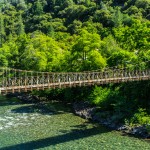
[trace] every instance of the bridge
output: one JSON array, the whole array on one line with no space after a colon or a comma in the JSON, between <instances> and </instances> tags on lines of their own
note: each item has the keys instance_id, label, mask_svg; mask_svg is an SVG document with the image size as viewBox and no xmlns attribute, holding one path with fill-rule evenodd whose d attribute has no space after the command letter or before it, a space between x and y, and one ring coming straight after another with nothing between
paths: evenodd
<instances>
[{"instance_id":1,"label":"bridge","mask_svg":"<svg viewBox=\"0 0 150 150\"><path fill-rule=\"evenodd\" d=\"M51 88L62 88L71 87L82 86L99 85L113 83L129 82L144 80L150 80L150 69L139 69L133 68L135 69L127 68L118 69L116 68L109 68L99 71L76 72L67 72L63 73L63 72L59 73L45 72L29 71L16 69L0 67L0 93L3 94L18 92L25 92L35 90L43 90Z\"/></svg>"}]
</instances>

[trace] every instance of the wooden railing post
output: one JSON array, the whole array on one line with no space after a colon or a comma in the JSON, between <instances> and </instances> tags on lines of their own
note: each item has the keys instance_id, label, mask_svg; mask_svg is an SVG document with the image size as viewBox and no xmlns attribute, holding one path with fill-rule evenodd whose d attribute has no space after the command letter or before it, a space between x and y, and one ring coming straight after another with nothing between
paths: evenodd
<instances>
[{"instance_id":1,"label":"wooden railing post","mask_svg":"<svg viewBox=\"0 0 150 150\"><path fill-rule=\"evenodd\" d=\"M50 76L48 72L47 75L48 88L50 88Z\"/></svg>"},{"instance_id":2,"label":"wooden railing post","mask_svg":"<svg viewBox=\"0 0 150 150\"><path fill-rule=\"evenodd\" d=\"M27 71L25 69L25 92L27 92Z\"/></svg>"},{"instance_id":3,"label":"wooden railing post","mask_svg":"<svg viewBox=\"0 0 150 150\"><path fill-rule=\"evenodd\" d=\"M60 74L58 74L58 78L59 88L61 88L61 83Z\"/></svg>"}]
</instances>

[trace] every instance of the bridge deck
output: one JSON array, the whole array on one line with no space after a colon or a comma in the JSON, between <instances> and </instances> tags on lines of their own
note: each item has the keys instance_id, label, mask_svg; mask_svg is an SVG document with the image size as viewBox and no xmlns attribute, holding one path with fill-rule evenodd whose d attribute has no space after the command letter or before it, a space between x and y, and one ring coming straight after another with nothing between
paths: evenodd
<instances>
[{"instance_id":1,"label":"bridge deck","mask_svg":"<svg viewBox=\"0 0 150 150\"><path fill-rule=\"evenodd\" d=\"M52 83L51 82L44 84L46 83L40 84L27 85L19 86L13 86L1 87L0 89L0 93L10 93L19 92L26 91L24 92L35 90L42 90L52 88L62 88L69 87L82 86L99 85L113 83L127 82L132 81L149 80L150 80L150 75L143 75L145 76L140 76L124 77L113 78L97 79L89 80L73 81L69 81L68 83L68 81Z\"/></svg>"}]
</instances>

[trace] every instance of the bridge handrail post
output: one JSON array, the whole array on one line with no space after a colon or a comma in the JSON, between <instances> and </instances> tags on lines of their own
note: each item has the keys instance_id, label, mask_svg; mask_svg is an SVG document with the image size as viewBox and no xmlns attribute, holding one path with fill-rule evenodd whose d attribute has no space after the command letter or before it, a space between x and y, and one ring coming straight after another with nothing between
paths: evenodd
<instances>
[{"instance_id":1,"label":"bridge handrail post","mask_svg":"<svg viewBox=\"0 0 150 150\"><path fill-rule=\"evenodd\" d=\"M7 79L7 68L5 68L6 76L5 83L6 91L5 89L5 94L7 94L7 85L8 87L7 82L8 82Z\"/></svg>"},{"instance_id":2,"label":"bridge handrail post","mask_svg":"<svg viewBox=\"0 0 150 150\"><path fill-rule=\"evenodd\" d=\"M50 76L48 72L47 73L47 80L48 88L50 88Z\"/></svg>"},{"instance_id":3,"label":"bridge handrail post","mask_svg":"<svg viewBox=\"0 0 150 150\"><path fill-rule=\"evenodd\" d=\"M71 88L71 77L70 79L71 74L71 72L68 80L69 80L69 85Z\"/></svg>"},{"instance_id":4,"label":"bridge handrail post","mask_svg":"<svg viewBox=\"0 0 150 150\"><path fill-rule=\"evenodd\" d=\"M27 71L25 69L25 92L27 92Z\"/></svg>"},{"instance_id":5,"label":"bridge handrail post","mask_svg":"<svg viewBox=\"0 0 150 150\"><path fill-rule=\"evenodd\" d=\"M37 72L36 75L36 85L37 85L36 89L39 90L39 85L38 87L39 83L39 72Z\"/></svg>"},{"instance_id":6,"label":"bridge handrail post","mask_svg":"<svg viewBox=\"0 0 150 150\"><path fill-rule=\"evenodd\" d=\"M42 89L44 90L45 79L44 76L44 72L42 72Z\"/></svg>"},{"instance_id":7,"label":"bridge handrail post","mask_svg":"<svg viewBox=\"0 0 150 150\"><path fill-rule=\"evenodd\" d=\"M51 79L52 87L55 89L54 81L55 73L51 73Z\"/></svg>"},{"instance_id":8,"label":"bridge handrail post","mask_svg":"<svg viewBox=\"0 0 150 150\"><path fill-rule=\"evenodd\" d=\"M80 88L81 86L81 75L80 77L81 73L77 74L79 75L78 77L79 83Z\"/></svg>"},{"instance_id":9,"label":"bridge handrail post","mask_svg":"<svg viewBox=\"0 0 150 150\"><path fill-rule=\"evenodd\" d=\"M60 73L58 73L58 78L59 88L61 88L61 84Z\"/></svg>"},{"instance_id":10,"label":"bridge handrail post","mask_svg":"<svg viewBox=\"0 0 150 150\"><path fill-rule=\"evenodd\" d=\"M12 93L14 93L14 88L16 81L15 76L14 78L13 76L14 80L12 80ZM10 70L9 69L9 74L10 74ZM10 75L9 76L10 79ZM14 71L14 70L13 69L13 71ZM15 74L16 74L16 73L15 72Z\"/></svg>"},{"instance_id":11,"label":"bridge handrail post","mask_svg":"<svg viewBox=\"0 0 150 150\"><path fill-rule=\"evenodd\" d=\"M33 72L31 70L31 78L30 76L31 82L31 92L33 88L32 89L33 83Z\"/></svg>"},{"instance_id":12,"label":"bridge handrail post","mask_svg":"<svg viewBox=\"0 0 150 150\"><path fill-rule=\"evenodd\" d=\"M21 87L21 81L20 83L21 77L20 72L22 71L18 70L18 78L19 82L18 80L19 86L19 91L18 89L19 93L21 88L20 85Z\"/></svg>"}]
</instances>

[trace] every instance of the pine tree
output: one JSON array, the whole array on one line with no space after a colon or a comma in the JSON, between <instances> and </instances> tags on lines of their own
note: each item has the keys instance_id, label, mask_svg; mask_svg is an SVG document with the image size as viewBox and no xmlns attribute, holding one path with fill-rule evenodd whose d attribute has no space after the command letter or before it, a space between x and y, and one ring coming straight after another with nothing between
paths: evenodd
<instances>
[{"instance_id":1,"label":"pine tree","mask_svg":"<svg viewBox=\"0 0 150 150\"><path fill-rule=\"evenodd\" d=\"M18 25L17 34L19 35L24 34L25 30L24 32L24 24L23 23L21 14L20 13L18 20Z\"/></svg>"},{"instance_id":2,"label":"pine tree","mask_svg":"<svg viewBox=\"0 0 150 150\"><path fill-rule=\"evenodd\" d=\"M121 12L119 7L117 7L117 8L114 14L113 15L113 19L112 17L114 24L114 26L117 27L122 26L123 18L123 14Z\"/></svg>"},{"instance_id":3,"label":"pine tree","mask_svg":"<svg viewBox=\"0 0 150 150\"><path fill-rule=\"evenodd\" d=\"M37 15L41 15L43 12L43 8L42 3L38 0L38 1L34 3L34 7L32 8L35 10L33 10L36 16Z\"/></svg>"},{"instance_id":4,"label":"pine tree","mask_svg":"<svg viewBox=\"0 0 150 150\"><path fill-rule=\"evenodd\" d=\"M24 0L18 0L17 7L22 10L26 10L27 8L27 6Z\"/></svg>"},{"instance_id":5,"label":"pine tree","mask_svg":"<svg viewBox=\"0 0 150 150\"><path fill-rule=\"evenodd\" d=\"M0 46L1 48L4 41L5 35L4 21L4 18L2 14L0 12Z\"/></svg>"},{"instance_id":6,"label":"pine tree","mask_svg":"<svg viewBox=\"0 0 150 150\"><path fill-rule=\"evenodd\" d=\"M55 35L54 30L54 29L52 25L50 25L47 32L50 37L54 37L54 33Z\"/></svg>"}]
</instances>

